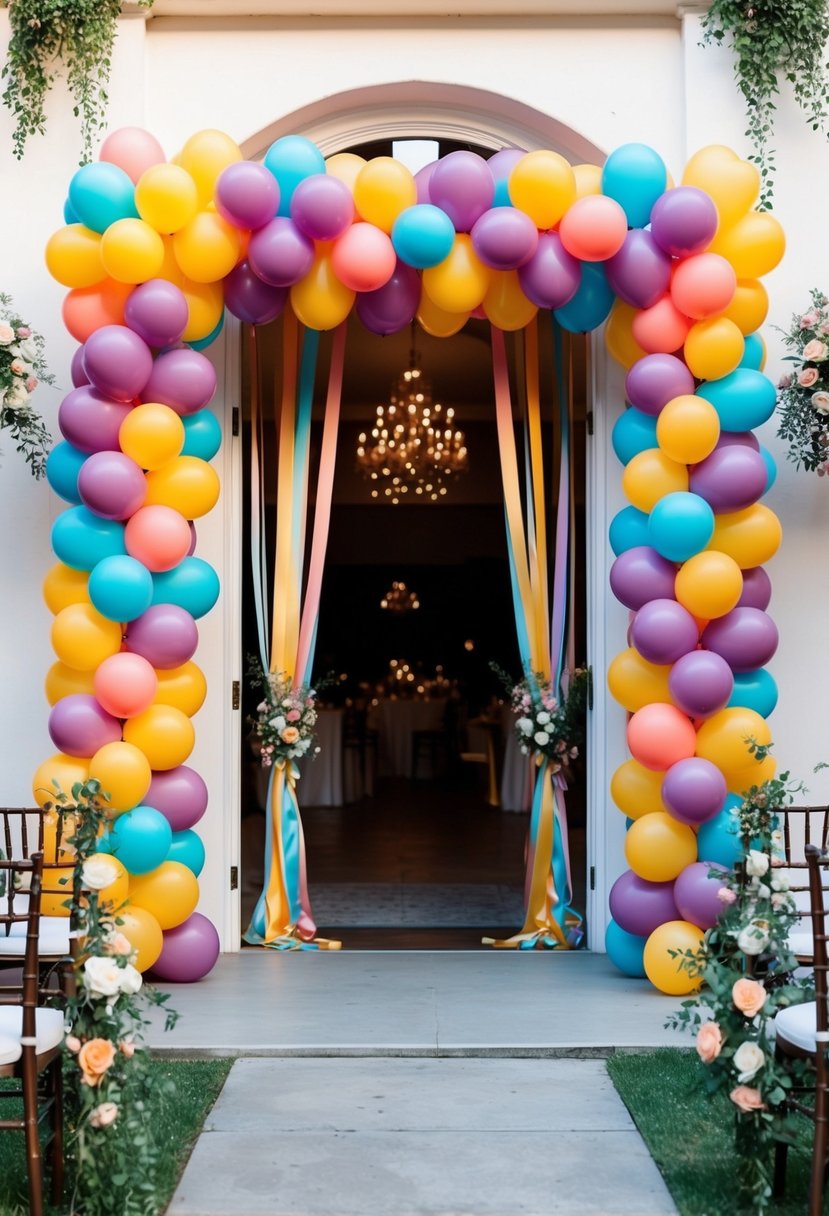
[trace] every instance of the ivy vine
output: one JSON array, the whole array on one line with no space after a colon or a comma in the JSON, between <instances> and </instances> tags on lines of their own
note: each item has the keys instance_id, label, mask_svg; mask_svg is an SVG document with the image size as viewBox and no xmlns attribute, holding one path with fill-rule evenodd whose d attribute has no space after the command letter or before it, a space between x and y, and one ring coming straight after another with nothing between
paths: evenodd
<instances>
[{"instance_id":1,"label":"ivy vine","mask_svg":"<svg viewBox=\"0 0 829 1216\"><path fill-rule=\"evenodd\" d=\"M12 137L14 156L21 159L29 136L46 133L45 98L59 76L64 76L74 102L73 112L80 120L82 144L81 164L92 160L93 145L105 126L112 52L121 5L120 0L3 0L10 13L11 37L0 81L6 81L2 101L12 114L16 124ZM137 0L142 7L150 7L154 0Z\"/></svg>"},{"instance_id":2,"label":"ivy vine","mask_svg":"<svg viewBox=\"0 0 829 1216\"><path fill-rule=\"evenodd\" d=\"M824 0L713 0L702 21L703 44L730 42L734 56L734 74L747 108L748 127L745 133L754 150L749 159L758 165L761 175L760 209L771 209L775 166L774 131L775 100L779 95L781 80L789 82L800 107L813 130L824 130L829 112L829 82L826 75L825 49L829 34L829 11Z\"/></svg>"}]
</instances>

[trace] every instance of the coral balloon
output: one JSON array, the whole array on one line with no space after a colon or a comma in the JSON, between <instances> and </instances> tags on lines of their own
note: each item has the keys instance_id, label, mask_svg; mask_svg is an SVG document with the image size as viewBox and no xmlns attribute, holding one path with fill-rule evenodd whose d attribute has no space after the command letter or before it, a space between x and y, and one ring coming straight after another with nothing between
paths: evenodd
<instances>
[{"instance_id":1,"label":"coral balloon","mask_svg":"<svg viewBox=\"0 0 829 1216\"><path fill-rule=\"evenodd\" d=\"M109 277L90 287L71 290L65 298L62 307L62 317L65 327L76 341L83 343L98 329L108 324L123 324L125 304L132 289L131 285L117 282Z\"/></svg>"},{"instance_id":2,"label":"coral balloon","mask_svg":"<svg viewBox=\"0 0 829 1216\"><path fill-rule=\"evenodd\" d=\"M336 276L345 287L353 291L370 292L379 289L390 279L396 267L397 257L390 236L372 224L363 222L353 224L335 241L331 254L331 266Z\"/></svg>"},{"instance_id":3,"label":"coral balloon","mask_svg":"<svg viewBox=\"0 0 829 1216\"><path fill-rule=\"evenodd\" d=\"M146 874L133 877L130 890L132 904L145 910L155 917L162 930L172 929L181 924L194 912L199 898L198 881L190 870L179 862L165 861L156 869Z\"/></svg>"},{"instance_id":4,"label":"coral balloon","mask_svg":"<svg viewBox=\"0 0 829 1216\"><path fill-rule=\"evenodd\" d=\"M685 867L697 860L696 838L692 829L663 812L655 812L638 818L629 828L625 843L625 853L628 864L633 872L646 881L653 882L672 882Z\"/></svg>"},{"instance_id":5,"label":"coral balloon","mask_svg":"<svg viewBox=\"0 0 829 1216\"><path fill-rule=\"evenodd\" d=\"M151 782L151 769L146 757L138 748L126 741L108 743L89 760L89 776L100 782L103 802L117 812L126 811L143 802Z\"/></svg>"},{"instance_id":6,"label":"coral balloon","mask_svg":"<svg viewBox=\"0 0 829 1216\"><path fill-rule=\"evenodd\" d=\"M95 670L93 681L94 694L104 710L118 719L132 718L140 714L151 705L156 694L158 683L156 673L150 663L141 655L123 651L106 658Z\"/></svg>"},{"instance_id":7,"label":"coral balloon","mask_svg":"<svg viewBox=\"0 0 829 1216\"><path fill-rule=\"evenodd\" d=\"M643 957L646 974L651 983L661 992L673 996L683 996L697 991L703 982L701 976L695 977L680 968L681 960L678 955L690 951L694 953L701 951L704 934L702 928L683 920L674 920L661 925L651 934L646 943Z\"/></svg>"},{"instance_id":8,"label":"coral balloon","mask_svg":"<svg viewBox=\"0 0 829 1216\"><path fill-rule=\"evenodd\" d=\"M128 521L125 528L125 542L128 553L154 573L174 569L189 552L191 537L188 521L179 511L165 505L151 505L139 509Z\"/></svg>"},{"instance_id":9,"label":"coral balloon","mask_svg":"<svg viewBox=\"0 0 829 1216\"><path fill-rule=\"evenodd\" d=\"M632 336L647 354L672 354L682 346L692 325L692 321L677 309L668 292L652 306L637 313L631 324Z\"/></svg>"},{"instance_id":10,"label":"coral balloon","mask_svg":"<svg viewBox=\"0 0 829 1216\"><path fill-rule=\"evenodd\" d=\"M561 219L559 234L564 248L572 255L582 261L604 261L616 255L624 244L627 236L627 219L621 206L612 199L601 195L589 195L573 202Z\"/></svg>"},{"instance_id":11,"label":"coral balloon","mask_svg":"<svg viewBox=\"0 0 829 1216\"><path fill-rule=\"evenodd\" d=\"M646 768L665 771L678 761L694 755L696 744L696 735L693 725L684 713L671 704L656 702L645 706L634 714L628 722L627 733L628 745L633 756Z\"/></svg>"},{"instance_id":12,"label":"coral balloon","mask_svg":"<svg viewBox=\"0 0 829 1216\"><path fill-rule=\"evenodd\" d=\"M679 263L674 272L670 290L673 301L679 311L692 318L702 320L722 312L733 299L736 289L736 275L731 264L718 254L702 253L686 259Z\"/></svg>"}]
</instances>

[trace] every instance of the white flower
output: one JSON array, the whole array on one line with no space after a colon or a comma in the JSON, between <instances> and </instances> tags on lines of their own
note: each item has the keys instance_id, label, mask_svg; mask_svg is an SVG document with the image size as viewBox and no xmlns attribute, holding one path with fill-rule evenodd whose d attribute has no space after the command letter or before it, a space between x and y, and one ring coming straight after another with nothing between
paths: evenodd
<instances>
[{"instance_id":1,"label":"white flower","mask_svg":"<svg viewBox=\"0 0 829 1216\"><path fill-rule=\"evenodd\" d=\"M111 885L118 878L119 868L114 859L107 854L94 854L84 861L81 873L83 886L90 890L100 891Z\"/></svg>"},{"instance_id":2,"label":"white flower","mask_svg":"<svg viewBox=\"0 0 829 1216\"><path fill-rule=\"evenodd\" d=\"M141 974L132 964L127 964L125 967L120 969L120 991L129 995L135 995L141 989L143 982Z\"/></svg>"},{"instance_id":3,"label":"white flower","mask_svg":"<svg viewBox=\"0 0 829 1216\"><path fill-rule=\"evenodd\" d=\"M774 892L787 892L790 885L788 875L778 873L771 879L771 887Z\"/></svg>"},{"instance_id":4,"label":"white flower","mask_svg":"<svg viewBox=\"0 0 829 1216\"><path fill-rule=\"evenodd\" d=\"M544 730L535 732L534 739L535 743L542 747L549 743L550 737L548 733Z\"/></svg>"},{"instance_id":5,"label":"white flower","mask_svg":"<svg viewBox=\"0 0 829 1216\"><path fill-rule=\"evenodd\" d=\"M8 346L14 341L15 335L14 331L8 324L0 323L0 345L4 346Z\"/></svg>"},{"instance_id":6,"label":"white flower","mask_svg":"<svg viewBox=\"0 0 829 1216\"><path fill-rule=\"evenodd\" d=\"M28 400L29 394L24 384L16 380L8 389L5 399L5 404L9 406L23 406Z\"/></svg>"},{"instance_id":7,"label":"white flower","mask_svg":"<svg viewBox=\"0 0 829 1216\"><path fill-rule=\"evenodd\" d=\"M547 711L543 710L537 713L536 718L537 723L541 725L545 725L550 722L550 715Z\"/></svg>"},{"instance_id":8,"label":"white flower","mask_svg":"<svg viewBox=\"0 0 829 1216\"><path fill-rule=\"evenodd\" d=\"M759 955L768 946L769 938L767 922L763 921L753 921L739 932L737 939L737 943L740 950L747 955Z\"/></svg>"},{"instance_id":9,"label":"white flower","mask_svg":"<svg viewBox=\"0 0 829 1216\"><path fill-rule=\"evenodd\" d=\"M822 390L811 394L810 403L814 410L822 414L829 414L829 393Z\"/></svg>"},{"instance_id":10,"label":"white flower","mask_svg":"<svg viewBox=\"0 0 829 1216\"><path fill-rule=\"evenodd\" d=\"M746 872L749 876L756 877L761 877L765 875L769 869L770 861L768 854L758 850L750 849L746 858Z\"/></svg>"},{"instance_id":11,"label":"white flower","mask_svg":"<svg viewBox=\"0 0 829 1216\"><path fill-rule=\"evenodd\" d=\"M35 364L38 358L38 348L32 339L28 338L19 342L18 350L21 358L31 365Z\"/></svg>"},{"instance_id":12,"label":"white flower","mask_svg":"<svg viewBox=\"0 0 829 1216\"><path fill-rule=\"evenodd\" d=\"M121 969L113 959L108 957L92 956L84 963L84 985L92 997L112 997L118 995L121 990Z\"/></svg>"},{"instance_id":13,"label":"white flower","mask_svg":"<svg viewBox=\"0 0 829 1216\"><path fill-rule=\"evenodd\" d=\"M533 723L531 719L526 717L523 717L517 720L516 725L517 729L523 734L529 736L533 730Z\"/></svg>"},{"instance_id":14,"label":"white flower","mask_svg":"<svg viewBox=\"0 0 829 1216\"><path fill-rule=\"evenodd\" d=\"M529 748L525 745L521 745L520 750L523 755L529 755Z\"/></svg>"},{"instance_id":15,"label":"white flower","mask_svg":"<svg viewBox=\"0 0 829 1216\"><path fill-rule=\"evenodd\" d=\"M763 1052L755 1042L748 1040L742 1043L735 1053L733 1059L734 1066L738 1073L738 1081L742 1084L751 1081L765 1064L765 1056Z\"/></svg>"},{"instance_id":16,"label":"white flower","mask_svg":"<svg viewBox=\"0 0 829 1216\"><path fill-rule=\"evenodd\" d=\"M281 731L286 727L286 718L282 715L277 715L271 722L271 724L276 730Z\"/></svg>"}]
</instances>

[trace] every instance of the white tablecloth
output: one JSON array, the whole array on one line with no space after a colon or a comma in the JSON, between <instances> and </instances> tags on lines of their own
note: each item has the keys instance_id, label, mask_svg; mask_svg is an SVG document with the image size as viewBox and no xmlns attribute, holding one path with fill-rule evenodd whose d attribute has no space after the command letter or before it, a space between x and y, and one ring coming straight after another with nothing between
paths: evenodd
<instances>
[{"instance_id":1,"label":"white tablecloth","mask_svg":"<svg viewBox=\"0 0 829 1216\"><path fill-rule=\"evenodd\" d=\"M344 712L340 709L319 709L316 729L316 744L321 750L315 758L306 757L299 764L301 776L297 786L297 794L300 807L323 806L343 806L343 749L342 744Z\"/></svg>"},{"instance_id":2,"label":"white tablecloth","mask_svg":"<svg viewBox=\"0 0 829 1216\"><path fill-rule=\"evenodd\" d=\"M502 809L509 811L525 811L531 809L533 777L535 768L532 757L521 754L514 727L515 716L509 706L504 706L502 720L505 742L503 765L501 774L500 797Z\"/></svg>"},{"instance_id":3,"label":"white tablecloth","mask_svg":"<svg viewBox=\"0 0 829 1216\"><path fill-rule=\"evenodd\" d=\"M382 776L412 776L412 745L414 732L421 730L439 730L444 720L445 705L444 701L394 700L383 700L376 709L376 721L379 734L378 757L378 773Z\"/></svg>"}]
</instances>

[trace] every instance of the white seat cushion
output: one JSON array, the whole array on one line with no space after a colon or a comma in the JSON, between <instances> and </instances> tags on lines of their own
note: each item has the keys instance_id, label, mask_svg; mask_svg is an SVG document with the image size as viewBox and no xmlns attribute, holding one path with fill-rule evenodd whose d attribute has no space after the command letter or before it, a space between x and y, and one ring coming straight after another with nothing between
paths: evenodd
<instances>
[{"instance_id":1,"label":"white seat cushion","mask_svg":"<svg viewBox=\"0 0 829 1216\"><path fill-rule=\"evenodd\" d=\"M791 953L799 957L812 957L814 952L814 946L811 928L811 921L806 921L795 925L789 933L787 941Z\"/></svg>"},{"instance_id":2,"label":"white seat cushion","mask_svg":"<svg viewBox=\"0 0 829 1216\"><path fill-rule=\"evenodd\" d=\"M68 954L69 950L69 918L59 917L42 917L40 921L39 944L39 955L43 957ZM25 949L27 922L19 921L11 924L9 935L0 934L0 957L23 957Z\"/></svg>"},{"instance_id":3,"label":"white seat cushion","mask_svg":"<svg viewBox=\"0 0 829 1216\"><path fill-rule=\"evenodd\" d=\"M20 1059L23 1051L20 1041L22 1022L22 1008L15 1006L1 1006L0 1011L0 1065L13 1063ZM51 1050L62 1042L64 1037L64 1015L61 1010L39 1007L36 1011L36 1050L39 1055Z\"/></svg>"},{"instance_id":4,"label":"white seat cushion","mask_svg":"<svg viewBox=\"0 0 829 1216\"><path fill-rule=\"evenodd\" d=\"M774 1019L775 1031L783 1036L787 1042L806 1052L814 1053L816 1049L816 1002L806 1002L806 1003L779 1010Z\"/></svg>"}]
</instances>

